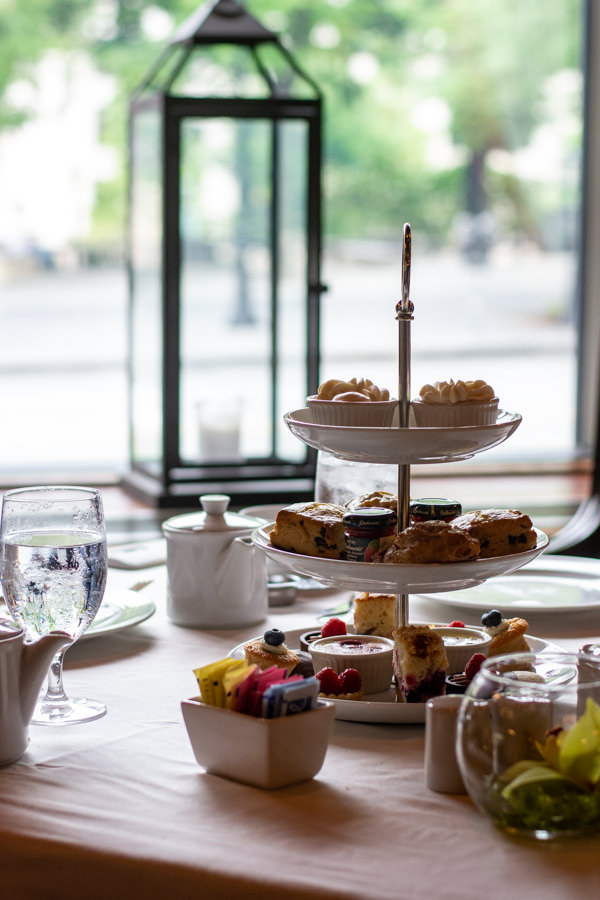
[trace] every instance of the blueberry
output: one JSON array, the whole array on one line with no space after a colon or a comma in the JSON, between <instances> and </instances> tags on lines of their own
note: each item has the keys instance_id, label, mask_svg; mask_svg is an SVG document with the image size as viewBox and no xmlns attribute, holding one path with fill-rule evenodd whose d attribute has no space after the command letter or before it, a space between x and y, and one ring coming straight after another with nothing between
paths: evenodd
<instances>
[{"instance_id":1,"label":"blueberry","mask_svg":"<svg viewBox=\"0 0 600 900\"><path fill-rule=\"evenodd\" d=\"M481 618L482 625L489 627L493 627L499 625L502 621L502 613L498 610L493 609L483 614Z\"/></svg>"},{"instance_id":2,"label":"blueberry","mask_svg":"<svg viewBox=\"0 0 600 900\"><path fill-rule=\"evenodd\" d=\"M285 641L285 636L284 632L279 629L275 628L270 630L269 630L264 633L264 641L271 646L275 647L281 645Z\"/></svg>"}]
</instances>

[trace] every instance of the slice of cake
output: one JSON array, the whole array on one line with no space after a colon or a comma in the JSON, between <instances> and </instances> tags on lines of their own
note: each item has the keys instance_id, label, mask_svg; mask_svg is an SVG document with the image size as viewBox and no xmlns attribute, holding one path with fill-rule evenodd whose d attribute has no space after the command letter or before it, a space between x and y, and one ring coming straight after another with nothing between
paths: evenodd
<instances>
[{"instance_id":1,"label":"slice of cake","mask_svg":"<svg viewBox=\"0 0 600 900\"><path fill-rule=\"evenodd\" d=\"M396 596L392 595L361 593L354 598L354 627L357 634L374 635L390 638L396 624Z\"/></svg>"},{"instance_id":2,"label":"slice of cake","mask_svg":"<svg viewBox=\"0 0 600 900\"><path fill-rule=\"evenodd\" d=\"M397 698L399 702L425 702L432 697L445 694L445 679L448 666L448 661L442 637L426 625L406 625L394 630L392 636L394 641L393 662Z\"/></svg>"}]
</instances>

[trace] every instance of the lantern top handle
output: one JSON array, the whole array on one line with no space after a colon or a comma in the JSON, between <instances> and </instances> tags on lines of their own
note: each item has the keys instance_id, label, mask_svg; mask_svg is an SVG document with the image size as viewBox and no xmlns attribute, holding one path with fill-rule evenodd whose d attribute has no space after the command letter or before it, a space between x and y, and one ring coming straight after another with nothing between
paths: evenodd
<instances>
[{"instance_id":1,"label":"lantern top handle","mask_svg":"<svg viewBox=\"0 0 600 900\"><path fill-rule=\"evenodd\" d=\"M252 44L270 41L277 41L277 35L263 26L244 9L242 5L234 0L209 0L188 17L176 31L171 39L170 44L211 43L240 43L247 42Z\"/></svg>"}]
</instances>

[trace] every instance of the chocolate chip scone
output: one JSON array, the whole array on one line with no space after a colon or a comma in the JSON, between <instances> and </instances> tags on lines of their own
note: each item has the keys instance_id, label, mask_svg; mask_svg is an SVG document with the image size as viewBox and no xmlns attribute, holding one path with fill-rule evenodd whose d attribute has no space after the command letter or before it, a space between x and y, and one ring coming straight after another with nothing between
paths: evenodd
<instances>
[{"instance_id":1,"label":"chocolate chip scone","mask_svg":"<svg viewBox=\"0 0 600 900\"><path fill-rule=\"evenodd\" d=\"M270 534L270 542L274 547L305 555L337 559L344 559L346 554L344 528L342 520L345 509L332 504L313 502L295 503L279 511L275 524Z\"/></svg>"},{"instance_id":2,"label":"chocolate chip scone","mask_svg":"<svg viewBox=\"0 0 600 900\"><path fill-rule=\"evenodd\" d=\"M346 504L348 511L354 511L359 509L372 507L385 508L397 511L397 496L388 491L378 490L351 499Z\"/></svg>"},{"instance_id":3,"label":"chocolate chip scone","mask_svg":"<svg viewBox=\"0 0 600 900\"><path fill-rule=\"evenodd\" d=\"M397 534L393 542L378 561L388 563L420 564L456 562L476 559L479 553L479 541L468 534L466 530L454 528L454 519L451 524L437 520L430 520L407 527Z\"/></svg>"},{"instance_id":4,"label":"chocolate chip scone","mask_svg":"<svg viewBox=\"0 0 600 900\"><path fill-rule=\"evenodd\" d=\"M480 542L479 558L487 558L508 555L532 549L536 546L537 537L529 516L517 510L503 509L485 509L464 514L452 520L452 526L461 529Z\"/></svg>"}]
</instances>

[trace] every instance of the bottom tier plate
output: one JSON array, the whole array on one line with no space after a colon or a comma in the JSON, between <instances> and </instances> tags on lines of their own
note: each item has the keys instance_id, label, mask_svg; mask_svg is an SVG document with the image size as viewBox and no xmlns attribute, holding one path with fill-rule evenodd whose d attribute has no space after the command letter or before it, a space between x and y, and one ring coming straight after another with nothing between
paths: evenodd
<instances>
[{"instance_id":1,"label":"bottom tier plate","mask_svg":"<svg viewBox=\"0 0 600 900\"><path fill-rule=\"evenodd\" d=\"M424 724L426 703L397 703L395 690L391 685L387 691L375 694L367 695L361 700L332 700L336 708L335 717L340 720L377 724ZM527 640L533 652L560 652L563 648L544 640L527 634ZM286 631L286 645L293 650L299 649L299 636L311 628L310 624L300 629L291 629ZM244 657L244 642L235 646L229 653L232 658L239 659Z\"/></svg>"}]
</instances>

